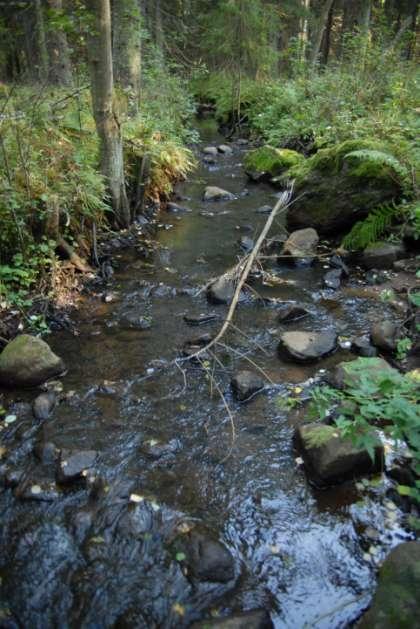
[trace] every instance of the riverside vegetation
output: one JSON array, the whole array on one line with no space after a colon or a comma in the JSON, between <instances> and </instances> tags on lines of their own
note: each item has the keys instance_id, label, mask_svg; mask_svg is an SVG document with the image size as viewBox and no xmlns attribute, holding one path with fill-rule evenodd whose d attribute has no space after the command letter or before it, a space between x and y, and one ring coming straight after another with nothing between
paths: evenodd
<instances>
[{"instance_id":1,"label":"riverside vegetation","mask_svg":"<svg viewBox=\"0 0 420 629\"><path fill-rule=\"evenodd\" d=\"M0 497L4 522L0 568L0 620L32 626L191 626L195 627L350 626L416 626L420 529L419 305L419 173L418 2L388 0L188 0L74 0L25 0L0 6ZM186 326L209 326L210 332L185 340L180 315ZM39 605L36 582L46 582L45 605ZM318 558L324 583L313 572L309 558Z\"/></svg>"}]
</instances>

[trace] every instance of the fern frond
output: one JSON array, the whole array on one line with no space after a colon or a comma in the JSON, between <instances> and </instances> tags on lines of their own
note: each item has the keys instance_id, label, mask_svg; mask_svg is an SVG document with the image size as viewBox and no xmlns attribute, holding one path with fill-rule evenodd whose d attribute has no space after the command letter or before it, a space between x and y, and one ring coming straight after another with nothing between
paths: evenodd
<instances>
[{"instance_id":1,"label":"fern frond","mask_svg":"<svg viewBox=\"0 0 420 629\"><path fill-rule=\"evenodd\" d=\"M395 173L403 179L407 177L408 173L407 168L400 163L394 156L389 153L382 151L370 149L362 149L349 152L345 155L345 159L355 159L360 161L364 161L370 164L381 166L388 166L393 169Z\"/></svg>"},{"instance_id":2,"label":"fern frond","mask_svg":"<svg viewBox=\"0 0 420 629\"><path fill-rule=\"evenodd\" d=\"M362 221L357 222L350 231L344 238L341 245L348 250L357 250L364 249L380 239L388 230L397 214L400 212L400 208L394 204L386 204L374 210Z\"/></svg>"}]
</instances>

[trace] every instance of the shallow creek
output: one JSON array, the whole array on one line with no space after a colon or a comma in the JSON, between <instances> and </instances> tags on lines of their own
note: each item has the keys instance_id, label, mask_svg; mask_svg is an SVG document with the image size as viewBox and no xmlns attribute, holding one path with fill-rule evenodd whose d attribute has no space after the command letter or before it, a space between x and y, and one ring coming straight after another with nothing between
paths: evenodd
<instances>
[{"instance_id":1,"label":"shallow creek","mask_svg":"<svg viewBox=\"0 0 420 629\"><path fill-rule=\"evenodd\" d=\"M22 482L42 484L44 479L54 479L53 466L39 463L32 451L36 441L53 442L57 447L98 451L93 485L55 489L43 500L8 489L0 493L0 612L7 627L184 627L213 613L223 616L241 610L266 608L277 628L336 628L349 626L368 604L375 585L375 563L407 535L399 524L399 512L386 496L386 482L349 484L323 491L311 487L292 445L293 421L278 400L305 393L306 383L336 362L351 357L345 348L320 363L304 367L282 361L275 352L280 331L275 304L263 305L252 292L240 305L234 321L239 330L226 338L235 352L219 351L214 374L233 415L237 435L232 445L232 427L222 400L197 364L185 367L185 375L175 367L160 369L164 361L173 361L187 339L218 330L227 308L208 304L201 286L236 263L241 251L237 243L241 236L255 237L267 218L254 210L275 203L275 190L264 184L249 184L240 164L246 147L235 145L233 155L218 156L216 166L202 165L177 189L190 213L162 213L156 252L146 260L134 249L116 254L116 271L109 287L117 296L111 304L87 297L76 320L79 334L56 333L48 340L69 366L63 381L65 393L75 392L57 407L52 418L39 427L23 417L1 435ZM336 329L342 338L367 331L371 322L382 316L386 306L365 296L323 289L324 263L300 267L275 264L271 269L280 281L272 285L252 284L258 294L283 300L306 302L315 315L290 325L288 329ZM221 540L234 556L236 579L228 584L199 583L183 575L182 556L175 557L170 547L175 525L201 522ZM275 383L245 405L237 403L230 392L230 375L239 368L252 368L246 357L260 365ZM217 185L238 195L234 202L204 203L202 197L205 185ZM218 316L214 322L199 328L189 327L182 317L212 312ZM211 122L201 124L202 145L223 143ZM151 440L171 445L162 457L150 459L142 446ZM150 329L130 329L126 315L150 317ZM31 400L31 393L15 392L15 399ZM272 232L282 233L281 223Z\"/></svg>"}]
</instances>

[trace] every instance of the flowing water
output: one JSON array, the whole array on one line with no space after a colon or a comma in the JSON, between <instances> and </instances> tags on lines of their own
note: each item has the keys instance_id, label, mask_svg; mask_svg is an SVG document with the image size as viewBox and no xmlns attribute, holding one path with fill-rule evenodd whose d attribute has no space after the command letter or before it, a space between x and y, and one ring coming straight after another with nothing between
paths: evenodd
<instances>
[{"instance_id":1,"label":"flowing water","mask_svg":"<svg viewBox=\"0 0 420 629\"><path fill-rule=\"evenodd\" d=\"M304 367L282 361L275 350L281 330L274 302L264 305L258 296L304 301L316 315L291 326L298 329L325 329L334 327L343 338L367 330L370 322L383 314L384 305L354 292L349 295L322 289L324 263L309 266L271 265L277 280L271 286L256 282L236 312L234 331L225 339L232 349L217 349L218 362L208 359L213 378L207 377L199 365L169 366L187 339L219 329L227 307L208 305L202 286L234 264L241 254L237 239L244 235L255 237L267 219L255 209L276 203L275 190L264 184L250 185L240 165L246 148L235 144L233 155L219 156L215 166L201 165L177 191L191 212L162 214L155 250L146 258L140 248L121 251L114 259L116 271L109 288L117 296L111 304L89 296L83 303L77 321L78 335L56 332L50 340L69 368L63 380L66 398L42 427L24 415L2 432L15 489L6 488L0 496L0 626L41 628L54 627L184 627L211 614L225 615L241 610L265 608L277 628L332 628L349 626L368 604L375 585L375 565L392 546L407 537L385 497L386 483L358 486L352 483L321 491L310 486L292 445L293 421L281 402L290 396L305 395L305 387L325 369L351 355L344 349L318 364ZM235 559L235 578L225 584L198 581L187 574L180 554L175 556L172 543L177 531L201 525L225 544ZM93 481L63 489L54 484L55 462L41 461L32 452L38 442L54 444L58 448L98 451ZM248 403L240 404L230 394L230 374L239 368L255 369L248 359L261 366L274 383ZM202 203L203 187L214 184L233 192L238 198L227 203ZM184 314L216 313L217 320L198 329L187 326ZM223 142L211 121L201 124L202 144ZM160 458L148 456L147 448L160 443L168 445ZM138 317L152 327L134 330L129 322ZM28 400L32 394L14 392L15 399ZM378 533L373 542L365 533L367 529ZM35 485L49 491L27 492ZM280 219L273 232L283 233ZM232 419L236 436L232 442Z\"/></svg>"}]
</instances>

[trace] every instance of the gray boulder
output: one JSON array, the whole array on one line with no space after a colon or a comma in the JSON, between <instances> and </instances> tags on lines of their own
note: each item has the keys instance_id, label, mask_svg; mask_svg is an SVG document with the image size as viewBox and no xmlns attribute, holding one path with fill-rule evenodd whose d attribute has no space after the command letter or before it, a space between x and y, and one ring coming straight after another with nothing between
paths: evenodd
<instances>
[{"instance_id":1,"label":"gray boulder","mask_svg":"<svg viewBox=\"0 0 420 629\"><path fill-rule=\"evenodd\" d=\"M385 352L391 353L396 350L398 341L400 337L400 330L397 324L389 320L387 320L374 324L371 329L371 340L374 345Z\"/></svg>"},{"instance_id":2,"label":"gray boulder","mask_svg":"<svg viewBox=\"0 0 420 629\"><path fill-rule=\"evenodd\" d=\"M420 629L420 543L416 541L410 541L401 544L392 550L380 569L377 589L370 608L357 625L359 629Z\"/></svg>"},{"instance_id":3,"label":"gray boulder","mask_svg":"<svg viewBox=\"0 0 420 629\"><path fill-rule=\"evenodd\" d=\"M223 276L222 276L210 285L207 291L207 297L210 302L216 304L226 304L230 303L234 295L235 287L233 280L231 280Z\"/></svg>"},{"instance_id":4,"label":"gray boulder","mask_svg":"<svg viewBox=\"0 0 420 629\"><path fill-rule=\"evenodd\" d=\"M93 466L97 458L97 452L90 450L64 450L61 451L57 471L57 479L59 483L64 483L82 479L86 476L87 471Z\"/></svg>"},{"instance_id":5,"label":"gray boulder","mask_svg":"<svg viewBox=\"0 0 420 629\"><path fill-rule=\"evenodd\" d=\"M178 537L175 543L176 550L182 552L185 556L184 560L188 567L190 574L198 580L223 583L230 581L234 578L235 574L233 557L226 547L220 542L212 538L209 534L194 530L186 534Z\"/></svg>"},{"instance_id":6,"label":"gray boulder","mask_svg":"<svg viewBox=\"0 0 420 629\"><path fill-rule=\"evenodd\" d=\"M364 267L368 269L391 269L396 261L403 257L405 253L405 248L402 243L398 244L388 243L377 243L370 246L363 251L361 262Z\"/></svg>"},{"instance_id":7,"label":"gray boulder","mask_svg":"<svg viewBox=\"0 0 420 629\"><path fill-rule=\"evenodd\" d=\"M204 201L225 201L234 200L235 196L231 193L227 191L216 186L206 186L204 194Z\"/></svg>"},{"instance_id":8,"label":"gray boulder","mask_svg":"<svg viewBox=\"0 0 420 629\"><path fill-rule=\"evenodd\" d=\"M281 355L298 362L312 362L318 360L331 353L337 348L337 335L334 331L317 332L291 331L281 334L278 350Z\"/></svg>"},{"instance_id":9,"label":"gray boulder","mask_svg":"<svg viewBox=\"0 0 420 629\"><path fill-rule=\"evenodd\" d=\"M313 424L299 426L295 432L295 440L303 458L310 475L314 477L315 481L321 484L331 484L368 473L382 471L384 463L384 450L379 437L375 449L375 457L373 461L365 448L355 446L351 439L341 437L337 428L332 426Z\"/></svg>"},{"instance_id":10,"label":"gray boulder","mask_svg":"<svg viewBox=\"0 0 420 629\"><path fill-rule=\"evenodd\" d=\"M7 386L20 386L24 387L35 386L41 384L47 380L60 375L65 371L65 365L61 358L54 354L46 342L36 337L24 334L17 337L6 346L0 355L0 383Z\"/></svg>"},{"instance_id":11,"label":"gray boulder","mask_svg":"<svg viewBox=\"0 0 420 629\"><path fill-rule=\"evenodd\" d=\"M319 239L318 235L315 229L311 228L306 228L292 232L284 244L283 249L283 254L292 256L298 258L312 258L315 253L316 247L318 245Z\"/></svg>"},{"instance_id":12,"label":"gray boulder","mask_svg":"<svg viewBox=\"0 0 420 629\"><path fill-rule=\"evenodd\" d=\"M191 629L273 629L274 626L269 614L266 610L254 610L240 613L228 617L206 620L195 623L191 626Z\"/></svg>"},{"instance_id":13,"label":"gray boulder","mask_svg":"<svg viewBox=\"0 0 420 629\"><path fill-rule=\"evenodd\" d=\"M264 382L261 377L250 371L246 370L243 370L236 373L231 380L231 386L236 396L239 401L245 401L264 388Z\"/></svg>"}]
</instances>

